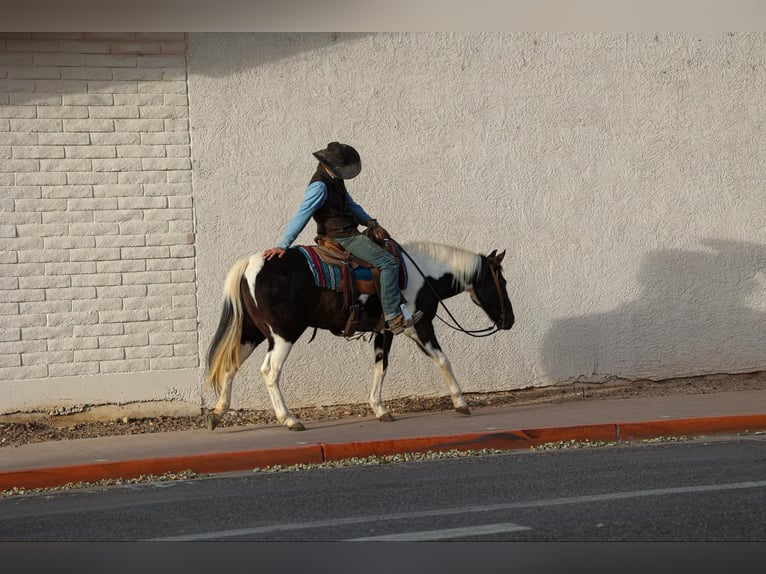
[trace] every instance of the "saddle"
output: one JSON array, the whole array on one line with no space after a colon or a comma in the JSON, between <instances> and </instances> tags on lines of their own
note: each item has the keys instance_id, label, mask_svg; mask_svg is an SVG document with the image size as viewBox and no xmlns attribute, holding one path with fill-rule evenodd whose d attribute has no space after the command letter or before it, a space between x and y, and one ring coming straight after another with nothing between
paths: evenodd
<instances>
[{"instance_id":1,"label":"saddle","mask_svg":"<svg viewBox=\"0 0 766 574\"><path fill-rule=\"evenodd\" d=\"M348 337L356 332L361 312L358 297L363 294L380 296L380 270L368 262L355 256L346 250L336 240L318 235L315 239L316 246L300 246L299 249L307 259L315 278L315 282L318 286L333 289L343 294L344 308L348 316L342 335ZM401 289L406 288L406 271L398 248L394 242L386 242L380 245L395 256L399 264L399 284ZM382 314L373 331L381 331L386 324Z\"/></svg>"}]
</instances>

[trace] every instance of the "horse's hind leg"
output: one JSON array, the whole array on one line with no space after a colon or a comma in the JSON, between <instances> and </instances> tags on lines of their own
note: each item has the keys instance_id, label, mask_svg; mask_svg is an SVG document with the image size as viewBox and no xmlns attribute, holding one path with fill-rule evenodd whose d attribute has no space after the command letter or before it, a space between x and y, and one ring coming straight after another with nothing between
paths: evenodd
<instances>
[{"instance_id":1,"label":"horse's hind leg","mask_svg":"<svg viewBox=\"0 0 766 574\"><path fill-rule=\"evenodd\" d=\"M370 404L373 411L378 420L386 422L395 420L394 418L382 403L382 385L386 372L388 364L388 358L394 336L389 331L375 334L374 343L374 349L375 355L373 384L370 394Z\"/></svg>"},{"instance_id":2,"label":"horse's hind leg","mask_svg":"<svg viewBox=\"0 0 766 574\"><path fill-rule=\"evenodd\" d=\"M221 390L215 408L207 413L205 417L206 426L210 430L214 430L218 425L229 408L231 400L231 396L232 384L236 371L226 372L221 388ZM240 365L250 356L258 343L249 343L247 342L240 345Z\"/></svg>"},{"instance_id":3,"label":"horse's hind leg","mask_svg":"<svg viewBox=\"0 0 766 574\"><path fill-rule=\"evenodd\" d=\"M432 324L422 321L415 326L416 333L412 333L410 329L404 332L415 341L423 352L430 357L436 366L438 367L448 384L454 408L460 414L470 415L470 410L464 398L460 387L452 370L451 364L449 360L442 350L435 336Z\"/></svg>"},{"instance_id":4,"label":"horse's hind leg","mask_svg":"<svg viewBox=\"0 0 766 574\"><path fill-rule=\"evenodd\" d=\"M283 365L291 350L293 344L275 334L269 341L269 350L261 367L261 373L265 381L276 416L279 422L291 430L305 430L303 424L289 412L279 387L279 381Z\"/></svg>"}]
</instances>

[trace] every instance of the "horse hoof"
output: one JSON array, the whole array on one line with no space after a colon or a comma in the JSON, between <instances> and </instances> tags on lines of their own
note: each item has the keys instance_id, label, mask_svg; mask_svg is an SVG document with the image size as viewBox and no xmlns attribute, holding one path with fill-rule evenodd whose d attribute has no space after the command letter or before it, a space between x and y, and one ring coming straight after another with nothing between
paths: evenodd
<instances>
[{"instance_id":1,"label":"horse hoof","mask_svg":"<svg viewBox=\"0 0 766 574\"><path fill-rule=\"evenodd\" d=\"M206 425L209 431L213 431L217 427L221 420L221 416L213 412L208 412L205 418Z\"/></svg>"},{"instance_id":2,"label":"horse hoof","mask_svg":"<svg viewBox=\"0 0 766 574\"><path fill-rule=\"evenodd\" d=\"M305 429L304 425L299 421L296 422L288 425L287 424L287 428L292 431L304 431Z\"/></svg>"},{"instance_id":3,"label":"horse hoof","mask_svg":"<svg viewBox=\"0 0 766 574\"><path fill-rule=\"evenodd\" d=\"M396 420L389 412L387 412L377 417L379 421L384 422L392 422Z\"/></svg>"},{"instance_id":4,"label":"horse hoof","mask_svg":"<svg viewBox=\"0 0 766 574\"><path fill-rule=\"evenodd\" d=\"M462 407L458 407L455 409L457 413L465 415L470 415L471 413L470 408L467 406L460 406Z\"/></svg>"}]
</instances>

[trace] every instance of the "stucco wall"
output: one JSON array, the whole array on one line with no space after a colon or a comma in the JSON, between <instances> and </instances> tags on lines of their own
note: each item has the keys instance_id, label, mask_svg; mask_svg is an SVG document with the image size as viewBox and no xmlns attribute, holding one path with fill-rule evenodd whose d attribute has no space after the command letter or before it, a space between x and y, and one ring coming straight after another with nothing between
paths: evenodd
<instances>
[{"instance_id":1,"label":"stucco wall","mask_svg":"<svg viewBox=\"0 0 766 574\"><path fill-rule=\"evenodd\" d=\"M170 413L174 403L199 406L197 326L190 146L184 34L77 34L0 34L0 413L30 410L64 411L90 405L164 400Z\"/></svg>"},{"instance_id":2,"label":"stucco wall","mask_svg":"<svg viewBox=\"0 0 766 574\"><path fill-rule=\"evenodd\" d=\"M362 154L364 171L348 185L353 196L401 241L429 238L486 253L495 248L508 249L504 266L518 321L514 329L490 339L474 340L438 327L441 340L466 391L509 389L567 381L669 377L763 369L766 338L763 229L765 158L763 133L766 38L759 34L191 34L189 71L198 234L198 276L201 354L216 330L222 279L230 263L240 256L276 244L299 203L315 164L309 154L335 139L352 143ZM371 376L369 347L323 334L312 345L297 344L284 370L283 385L289 404L365 401ZM447 394L436 370L407 340L396 340L383 396ZM235 383L234 406L265 406L269 403L258 372L263 350L247 362ZM454 312L469 325L486 324L468 301L455 301ZM311 243L315 229L311 223L297 242Z\"/></svg>"},{"instance_id":3,"label":"stucco wall","mask_svg":"<svg viewBox=\"0 0 766 574\"><path fill-rule=\"evenodd\" d=\"M515 329L488 339L470 339L437 325L437 332L465 391L503 390L578 380L654 378L764 370L766 296L764 230L766 35L758 34L191 34L185 35L5 34L0 44L0 412L153 401L190 413L214 397L201 391L206 350L217 325L222 282L229 265L239 257L275 245L299 203L315 164L310 154L335 139L351 143L362 153L364 170L348 185L355 198L400 240L436 240L483 252L508 249L504 265L517 317ZM290 406L366 401L372 374L370 345L320 333L314 343L298 342L284 369L282 385ZM438 372L408 340L397 338L383 397L447 394ZM270 406L258 369L265 349L259 349L239 373L234 385L233 408ZM466 297L449 302L454 313L468 326L485 326L487 321ZM311 223L297 242L311 243L315 231Z\"/></svg>"}]
</instances>

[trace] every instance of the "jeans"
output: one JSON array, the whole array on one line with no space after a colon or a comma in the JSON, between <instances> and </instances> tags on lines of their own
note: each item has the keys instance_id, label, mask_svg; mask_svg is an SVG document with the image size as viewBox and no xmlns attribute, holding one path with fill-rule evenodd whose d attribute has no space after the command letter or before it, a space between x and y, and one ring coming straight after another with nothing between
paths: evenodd
<instances>
[{"instance_id":1,"label":"jeans","mask_svg":"<svg viewBox=\"0 0 766 574\"><path fill-rule=\"evenodd\" d=\"M395 257L366 236L361 234L349 237L336 239L347 251L380 269L381 301L385 320L389 321L395 317L401 312L399 306L401 299L401 294L399 286L399 274L398 263Z\"/></svg>"}]
</instances>

